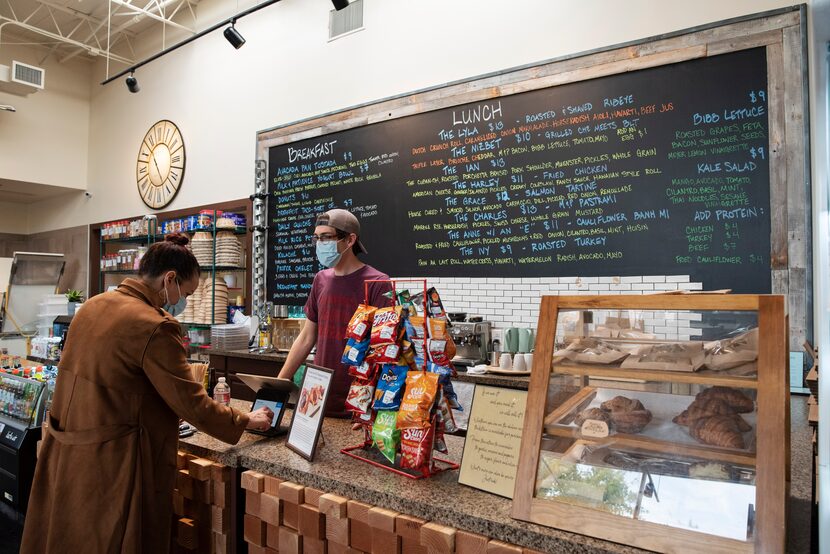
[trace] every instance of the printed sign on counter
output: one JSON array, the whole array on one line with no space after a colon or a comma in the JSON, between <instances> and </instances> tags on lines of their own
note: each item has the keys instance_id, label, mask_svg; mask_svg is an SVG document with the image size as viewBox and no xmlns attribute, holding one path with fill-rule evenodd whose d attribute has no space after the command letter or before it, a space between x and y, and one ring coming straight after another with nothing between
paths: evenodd
<instances>
[{"instance_id":1,"label":"printed sign on counter","mask_svg":"<svg viewBox=\"0 0 830 554\"><path fill-rule=\"evenodd\" d=\"M477 385L475 389L459 477L459 483L509 498L513 497L515 479L519 458L524 417L527 399L527 391Z\"/></svg>"},{"instance_id":2,"label":"printed sign on counter","mask_svg":"<svg viewBox=\"0 0 830 554\"><path fill-rule=\"evenodd\" d=\"M328 396L330 383L334 373L333 370L313 365L307 364L297 403L292 420L287 442L287 446L310 461L313 459L322 426L324 409Z\"/></svg>"}]
</instances>

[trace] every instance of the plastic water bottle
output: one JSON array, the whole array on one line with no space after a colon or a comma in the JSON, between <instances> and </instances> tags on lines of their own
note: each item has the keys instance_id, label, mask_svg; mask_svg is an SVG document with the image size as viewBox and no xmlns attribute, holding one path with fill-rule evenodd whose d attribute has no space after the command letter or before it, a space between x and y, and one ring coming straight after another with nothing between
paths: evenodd
<instances>
[{"instance_id":1,"label":"plastic water bottle","mask_svg":"<svg viewBox=\"0 0 830 554\"><path fill-rule=\"evenodd\" d=\"M226 381L225 377L219 377L218 382L214 388L213 395L214 400L221 403L225 405L229 405L230 403L231 393L230 388Z\"/></svg>"}]
</instances>

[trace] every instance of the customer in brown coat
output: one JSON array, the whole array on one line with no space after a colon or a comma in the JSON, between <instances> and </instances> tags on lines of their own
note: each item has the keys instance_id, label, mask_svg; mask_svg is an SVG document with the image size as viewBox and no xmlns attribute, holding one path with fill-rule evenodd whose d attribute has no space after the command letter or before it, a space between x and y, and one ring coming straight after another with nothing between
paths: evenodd
<instances>
[{"instance_id":1,"label":"customer in brown coat","mask_svg":"<svg viewBox=\"0 0 830 554\"><path fill-rule=\"evenodd\" d=\"M140 263L139 279L127 279L114 291L94 296L77 312L71 324L52 401L48 430L44 435L26 518L21 550L25 554L62 553L164 553L169 550L179 417L225 442L236 444L245 428L268 429L273 413L266 409L245 414L213 401L192 375L175 315L199 284L199 264L186 246L188 239L182 235L172 235L150 247Z\"/></svg>"}]
</instances>

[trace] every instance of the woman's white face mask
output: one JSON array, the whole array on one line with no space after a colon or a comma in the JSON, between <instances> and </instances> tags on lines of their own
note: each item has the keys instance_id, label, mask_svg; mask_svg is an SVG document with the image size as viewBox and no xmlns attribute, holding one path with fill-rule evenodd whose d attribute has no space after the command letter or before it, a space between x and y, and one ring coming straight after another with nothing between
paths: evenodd
<instances>
[{"instance_id":1,"label":"woman's white face mask","mask_svg":"<svg viewBox=\"0 0 830 554\"><path fill-rule=\"evenodd\" d=\"M178 279L175 280L179 297L178 301L174 304L170 304L170 296L168 292L166 282L164 286L164 290L166 301L163 307L163 309L169 313L174 317L183 313L187 304L186 296L182 295Z\"/></svg>"}]
</instances>

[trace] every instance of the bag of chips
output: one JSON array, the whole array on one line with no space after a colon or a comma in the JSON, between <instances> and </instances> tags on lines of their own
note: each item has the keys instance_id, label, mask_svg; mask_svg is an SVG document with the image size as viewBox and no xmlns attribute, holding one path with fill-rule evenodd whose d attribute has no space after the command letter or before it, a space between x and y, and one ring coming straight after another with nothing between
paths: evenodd
<instances>
[{"instance_id":1,"label":"bag of chips","mask_svg":"<svg viewBox=\"0 0 830 554\"><path fill-rule=\"evenodd\" d=\"M357 341L363 341L366 337L371 328L375 312L377 308L368 305L362 304L359 305L346 328L346 339L354 339Z\"/></svg>"},{"instance_id":2,"label":"bag of chips","mask_svg":"<svg viewBox=\"0 0 830 554\"><path fill-rule=\"evenodd\" d=\"M398 427L402 429L407 428L423 428L429 424L431 409L436 398L438 387L438 374L421 371L409 372L406 378L406 388L403 401L401 402L398 414Z\"/></svg>"},{"instance_id":3,"label":"bag of chips","mask_svg":"<svg viewBox=\"0 0 830 554\"><path fill-rule=\"evenodd\" d=\"M439 400L439 415L445 431L451 433L456 432L458 428L449 405L448 399L445 397Z\"/></svg>"},{"instance_id":4,"label":"bag of chips","mask_svg":"<svg viewBox=\"0 0 830 554\"><path fill-rule=\"evenodd\" d=\"M374 410L396 410L400 407L406 383L407 373L408 371L406 366L399 366L396 364L385 364L382 368L375 393L375 399L373 404Z\"/></svg>"},{"instance_id":5,"label":"bag of chips","mask_svg":"<svg viewBox=\"0 0 830 554\"><path fill-rule=\"evenodd\" d=\"M364 360L364 362L356 366L349 366L349 375L374 382L379 367L377 364Z\"/></svg>"},{"instance_id":6,"label":"bag of chips","mask_svg":"<svg viewBox=\"0 0 830 554\"><path fill-rule=\"evenodd\" d=\"M463 411L463 407L458 400L457 395L454 390L451 378L455 373L453 368L434 363L428 363L428 372L439 374L439 383L442 388L442 392L444 397L451 408L456 410Z\"/></svg>"},{"instance_id":7,"label":"bag of chips","mask_svg":"<svg viewBox=\"0 0 830 554\"><path fill-rule=\"evenodd\" d=\"M446 349L447 347L447 340L428 339L427 344L429 359L434 363L441 366L449 367L451 363L451 359L448 357Z\"/></svg>"},{"instance_id":8,"label":"bag of chips","mask_svg":"<svg viewBox=\"0 0 830 554\"><path fill-rule=\"evenodd\" d=\"M434 429L430 424L422 428L408 428L401 430L401 452L400 467L407 469L427 469L430 461L433 447Z\"/></svg>"},{"instance_id":9,"label":"bag of chips","mask_svg":"<svg viewBox=\"0 0 830 554\"><path fill-rule=\"evenodd\" d=\"M398 358L401 350L400 346L396 344L389 344L378 346L372 348L370 353L367 357L367 360L377 364L397 363Z\"/></svg>"},{"instance_id":10,"label":"bag of chips","mask_svg":"<svg viewBox=\"0 0 830 554\"><path fill-rule=\"evenodd\" d=\"M434 287L427 290L427 313L429 317L438 318L445 320L447 319L447 315L437 291Z\"/></svg>"},{"instance_id":11,"label":"bag of chips","mask_svg":"<svg viewBox=\"0 0 830 554\"><path fill-rule=\"evenodd\" d=\"M348 411L364 414L371 410L371 406L375 390L375 386L372 382L359 379L355 379L350 386L345 403L346 409Z\"/></svg>"},{"instance_id":12,"label":"bag of chips","mask_svg":"<svg viewBox=\"0 0 830 554\"><path fill-rule=\"evenodd\" d=\"M398 331L401 320L401 306L381 308L376 311L374 316L371 333L370 346L376 346L394 344L398 338Z\"/></svg>"},{"instance_id":13,"label":"bag of chips","mask_svg":"<svg viewBox=\"0 0 830 554\"><path fill-rule=\"evenodd\" d=\"M400 440L400 432L396 427L397 413L393 411L384 410L378 411L372 428L372 439L374 444L386 459L394 464Z\"/></svg>"},{"instance_id":14,"label":"bag of chips","mask_svg":"<svg viewBox=\"0 0 830 554\"><path fill-rule=\"evenodd\" d=\"M353 338L348 339L348 340L340 362L346 365L359 366L364 360L369 348L369 340L358 341Z\"/></svg>"}]
</instances>

